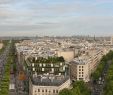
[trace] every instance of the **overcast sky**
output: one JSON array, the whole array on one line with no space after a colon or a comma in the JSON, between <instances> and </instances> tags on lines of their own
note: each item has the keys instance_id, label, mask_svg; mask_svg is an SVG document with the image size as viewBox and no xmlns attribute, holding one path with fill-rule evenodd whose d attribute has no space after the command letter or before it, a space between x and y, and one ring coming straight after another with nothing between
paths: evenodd
<instances>
[{"instance_id":1,"label":"overcast sky","mask_svg":"<svg viewBox=\"0 0 113 95\"><path fill-rule=\"evenodd\" d=\"M81 35L90 35L103 36L108 35L106 36L113 35L113 0L0 0L0 36L33 36L37 35L42 36L47 35L54 36L59 36Z\"/></svg>"}]
</instances>

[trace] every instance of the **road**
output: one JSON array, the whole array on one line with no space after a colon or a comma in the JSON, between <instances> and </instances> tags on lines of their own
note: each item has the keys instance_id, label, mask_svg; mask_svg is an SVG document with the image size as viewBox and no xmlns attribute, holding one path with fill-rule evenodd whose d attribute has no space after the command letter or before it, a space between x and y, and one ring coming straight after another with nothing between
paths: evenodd
<instances>
[{"instance_id":1,"label":"road","mask_svg":"<svg viewBox=\"0 0 113 95\"><path fill-rule=\"evenodd\" d=\"M17 95L16 89L15 86L16 82L15 77L15 75L10 73L10 85L14 85L14 89L12 86L12 89L9 90L9 95ZM13 65L12 63L11 69L13 69Z\"/></svg>"},{"instance_id":2,"label":"road","mask_svg":"<svg viewBox=\"0 0 113 95\"><path fill-rule=\"evenodd\" d=\"M4 75L5 65L7 62L7 60L10 48L10 45L8 45L5 49L1 55L0 53L0 83L1 85L1 81Z\"/></svg>"},{"instance_id":3,"label":"road","mask_svg":"<svg viewBox=\"0 0 113 95\"><path fill-rule=\"evenodd\" d=\"M104 69L100 77L97 81L98 82L92 83L93 88L92 86L93 89L92 90L92 95L103 95L103 91L105 84L105 80L107 73L109 69L109 67L111 63L111 61L108 61L110 62L106 62L108 63L106 64Z\"/></svg>"},{"instance_id":4,"label":"road","mask_svg":"<svg viewBox=\"0 0 113 95\"><path fill-rule=\"evenodd\" d=\"M20 66L21 64L18 63L18 60L16 56L14 62L11 67L11 70L13 70L13 65L14 64L16 64L16 70L18 71L15 72L13 71L15 73L11 73L10 76L10 84L14 84L15 85L15 89L11 90L10 89L10 94L8 95L29 95L27 94L26 93L25 88L24 81L20 81L18 78L19 74L19 70L20 72L22 70ZM15 47L11 47L13 48L13 52L15 52Z\"/></svg>"},{"instance_id":5,"label":"road","mask_svg":"<svg viewBox=\"0 0 113 95\"><path fill-rule=\"evenodd\" d=\"M16 61L17 67L17 71L15 79L16 77L16 85L17 91L17 95L29 95L27 94L26 94L24 81L20 80L19 81L18 75L19 77L19 71L22 71L19 63L17 62L19 61Z\"/></svg>"},{"instance_id":6,"label":"road","mask_svg":"<svg viewBox=\"0 0 113 95\"><path fill-rule=\"evenodd\" d=\"M9 91L9 95L28 95L28 93L26 94L25 90L24 92L25 85L24 87L24 82L19 80L18 79L18 74L20 73L18 73L20 69L18 66L20 65L18 63L17 57L15 60L15 63L13 63L18 65L17 67L18 67L17 69L17 73L12 74L14 73L10 73L10 84L8 85L13 84L14 84L15 89L10 89ZM5 69L5 63L6 65L9 54L11 48L15 48L10 46L10 45L11 44L7 45L4 51L2 51L4 52L0 54L0 83L1 85L1 81L4 75L4 69L5 71L4 67ZM12 63L10 71L11 70L13 70L13 65Z\"/></svg>"}]
</instances>

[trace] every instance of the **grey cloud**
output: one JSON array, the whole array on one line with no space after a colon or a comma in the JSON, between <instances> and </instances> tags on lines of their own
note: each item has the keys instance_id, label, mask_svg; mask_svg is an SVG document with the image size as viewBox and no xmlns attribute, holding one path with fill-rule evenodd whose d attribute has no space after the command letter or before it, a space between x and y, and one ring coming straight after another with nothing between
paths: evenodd
<instances>
[{"instance_id":1,"label":"grey cloud","mask_svg":"<svg viewBox=\"0 0 113 95\"><path fill-rule=\"evenodd\" d=\"M110 10L103 10L96 7L95 4L87 5L78 3L62 4L59 3L55 5L48 5L44 6L39 4L29 3L28 5L27 0L25 1L26 0L4 0L0 1L0 31L1 35L11 35L9 36L16 35L37 35L35 34L44 35L72 35L76 34L97 35L104 35L109 34L109 35L113 33L113 27L112 29L113 21L113 17L109 16L107 17L103 15L111 13ZM18 9L18 11L12 7L11 6L10 4L15 3L17 4L17 2L24 2L25 4L25 10L23 9ZM82 17L76 16L76 14L80 14L84 15ZM75 15L71 17L71 13ZM89 16L84 16L86 15L91 15Z\"/></svg>"},{"instance_id":2,"label":"grey cloud","mask_svg":"<svg viewBox=\"0 0 113 95\"><path fill-rule=\"evenodd\" d=\"M113 17L69 17L71 18L66 18L64 19L68 19L61 22L62 23L55 24L49 23L51 24L45 23L44 23L37 25L26 25L16 26L18 25L12 26L0 26L1 31L4 31L2 32L7 34L5 35L10 35L9 31L10 33L11 31L11 36L12 34L17 35L15 34L20 35L25 35L23 34L31 36L36 35L63 35L61 36L66 35L73 35L77 34L94 35L98 36L105 35L109 35L113 34L113 26L112 28L113 22ZM8 32L9 34L6 33Z\"/></svg>"},{"instance_id":3,"label":"grey cloud","mask_svg":"<svg viewBox=\"0 0 113 95\"><path fill-rule=\"evenodd\" d=\"M0 0L0 4L8 4L16 1L18 0Z\"/></svg>"},{"instance_id":4,"label":"grey cloud","mask_svg":"<svg viewBox=\"0 0 113 95\"><path fill-rule=\"evenodd\" d=\"M96 36L101 35L109 35L113 34L113 26L112 28L113 22L113 17L100 17L102 16L98 17L94 16L95 17L81 17L75 18L77 17L69 19L67 22L68 23L64 22L68 25L65 26L69 26L67 27L69 28L68 31L70 30L71 31L76 33L74 34L79 34L94 35L98 35Z\"/></svg>"},{"instance_id":5,"label":"grey cloud","mask_svg":"<svg viewBox=\"0 0 113 95\"><path fill-rule=\"evenodd\" d=\"M78 3L74 2L76 3L65 4L61 4L59 3L55 5L48 5L44 6L37 3L36 4L32 3L28 3L24 2L28 9L24 10L18 10L18 11L13 9L13 11L8 5L4 8L0 8L1 12L0 13L0 18L8 19L6 21L5 19L6 23L14 24L13 23L15 24L16 22L16 24L21 22L22 23L27 22L25 23L29 22L33 23L33 21L35 21L32 19L38 20L42 19L41 18L41 17L45 17L45 19L48 15L48 17L51 16L49 17L53 16L57 16L55 18L58 16L69 16L71 13L78 14L90 15L93 14L91 15L98 14L96 15L104 13L105 12L107 13L110 11L104 10L104 11L100 9L97 9L93 4L91 5L82 5ZM26 1L24 0L6 0L3 2L15 2L13 1L17 2ZM31 0L27 0L29 1ZM32 20L33 20L32 22L31 20Z\"/></svg>"}]
</instances>

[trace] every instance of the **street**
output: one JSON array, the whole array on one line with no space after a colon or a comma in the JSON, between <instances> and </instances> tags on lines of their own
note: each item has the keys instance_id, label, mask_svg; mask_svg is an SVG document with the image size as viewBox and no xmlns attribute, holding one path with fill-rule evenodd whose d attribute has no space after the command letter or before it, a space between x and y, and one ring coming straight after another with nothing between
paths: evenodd
<instances>
[{"instance_id":1,"label":"street","mask_svg":"<svg viewBox=\"0 0 113 95\"><path fill-rule=\"evenodd\" d=\"M9 53L10 45L8 45L5 49L3 53L1 54L0 55L0 83L1 85L1 81L4 75L4 71L5 65L7 62L8 55Z\"/></svg>"},{"instance_id":2,"label":"street","mask_svg":"<svg viewBox=\"0 0 113 95\"><path fill-rule=\"evenodd\" d=\"M111 63L111 61L108 61L104 68L104 69L100 77L97 81L98 82L93 82L92 85L93 86L92 89L93 87L92 94L93 95L103 95L103 91L105 84L105 80L107 73L108 70Z\"/></svg>"}]
</instances>

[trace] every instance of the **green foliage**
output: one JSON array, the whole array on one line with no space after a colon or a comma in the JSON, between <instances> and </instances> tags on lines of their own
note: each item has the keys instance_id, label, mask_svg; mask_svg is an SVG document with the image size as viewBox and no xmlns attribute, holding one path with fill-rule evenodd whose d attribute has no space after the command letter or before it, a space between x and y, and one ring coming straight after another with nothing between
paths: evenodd
<instances>
[{"instance_id":1,"label":"green foliage","mask_svg":"<svg viewBox=\"0 0 113 95\"><path fill-rule=\"evenodd\" d=\"M103 56L97 68L93 74L92 72L92 76L93 80L98 80L99 76L100 77L103 70L105 66L108 62L108 61L112 60L112 66L111 64L107 75L106 80L107 81L104 89L104 95L113 95L113 51L109 51L109 53ZM71 85L73 85L73 88L69 90L70 89L65 89L60 92L59 95L91 95L91 93L87 86L86 85L83 81L77 81Z\"/></svg>"},{"instance_id":2,"label":"green foliage","mask_svg":"<svg viewBox=\"0 0 113 95\"><path fill-rule=\"evenodd\" d=\"M112 59L112 64L110 65L109 70L106 77L106 84L104 88L104 95L113 95L113 61Z\"/></svg>"},{"instance_id":3,"label":"green foliage","mask_svg":"<svg viewBox=\"0 0 113 95\"><path fill-rule=\"evenodd\" d=\"M8 95L9 93L9 88L10 78L10 74L11 64L15 63L14 62L14 51L12 47L14 47L14 44L13 43L9 44L11 45L11 48L8 56L7 63L6 62L4 69L5 67L5 71L3 77L3 78L0 82L0 95Z\"/></svg>"},{"instance_id":4,"label":"green foliage","mask_svg":"<svg viewBox=\"0 0 113 95\"><path fill-rule=\"evenodd\" d=\"M63 57L47 57L49 58L38 57L36 61L35 58L32 58L32 62L37 63L53 63L64 62L65 61ZM31 61L31 59L27 59L30 61Z\"/></svg>"},{"instance_id":5,"label":"green foliage","mask_svg":"<svg viewBox=\"0 0 113 95\"><path fill-rule=\"evenodd\" d=\"M91 74L93 75L91 75L93 80L98 80L101 75L102 72L106 64L109 60L112 60L113 56L113 51L109 51L109 53L103 56L96 70L94 70L96 71Z\"/></svg>"},{"instance_id":6,"label":"green foliage","mask_svg":"<svg viewBox=\"0 0 113 95\"><path fill-rule=\"evenodd\" d=\"M0 95L8 95L9 91L9 87L10 77L10 70L11 58L9 57L6 65L5 66L5 70L3 78L0 85Z\"/></svg>"},{"instance_id":7,"label":"green foliage","mask_svg":"<svg viewBox=\"0 0 113 95\"><path fill-rule=\"evenodd\" d=\"M102 61L101 61L98 66L95 72L92 73L92 76L93 80L96 80L100 77L103 70L106 64L106 62Z\"/></svg>"},{"instance_id":8,"label":"green foliage","mask_svg":"<svg viewBox=\"0 0 113 95\"><path fill-rule=\"evenodd\" d=\"M72 84L73 88L69 90L70 89L64 89L58 94L61 95L90 95L91 94L90 89L88 89L87 85L82 81L77 81Z\"/></svg>"},{"instance_id":9,"label":"green foliage","mask_svg":"<svg viewBox=\"0 0 113 95\"><path fill-rule=\"evenodd\" d=\"M64 88L66 89L64 89L58 94L61 95L72 95L72 92L68 89Z\"/></svg>"}]
</instances>

